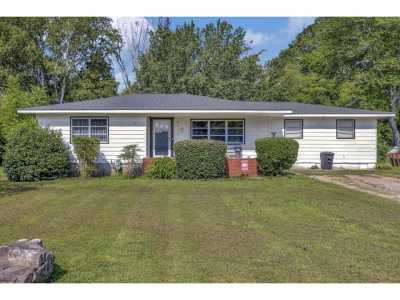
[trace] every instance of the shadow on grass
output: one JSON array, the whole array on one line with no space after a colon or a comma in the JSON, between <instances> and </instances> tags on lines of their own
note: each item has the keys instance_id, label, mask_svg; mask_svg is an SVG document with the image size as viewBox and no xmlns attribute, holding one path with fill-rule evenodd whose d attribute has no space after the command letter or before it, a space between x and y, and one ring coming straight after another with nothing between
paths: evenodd
<instances>
[{"instance_id":1,"label":"shadow on grass","mask_svg":"<svg viewBox=\"0 0 400 300\"><path fill-rule=\"evenodd\" d=\"M54 270L50 278L50 282L56 282L60 280L64 275L68 273L67 270L63 269L61 266L56 263L54 265Z\"/></svg>"},{"instance_id":2,"label":"shadow on grass","mask_svg":"<svg viewBox=\"0 0 400 300\"><path fill-rule=\"evenodd\" d=\"M0 195L5 195L23 192L36 190L38 188L31 184L21 183L17 183L5 181L0 181Z\"/></svg>"}]
</instances>

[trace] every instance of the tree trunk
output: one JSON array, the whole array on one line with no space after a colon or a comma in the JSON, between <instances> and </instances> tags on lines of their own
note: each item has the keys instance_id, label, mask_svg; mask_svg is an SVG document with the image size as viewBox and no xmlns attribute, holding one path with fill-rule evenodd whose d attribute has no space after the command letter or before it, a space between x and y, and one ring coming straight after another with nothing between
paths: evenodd
<instances>
[{"instance_id":1,"label":"tree trunk","mask_svg":"<svg viewBox=\"0 0 400 300\"><path fill-rule=\"evenodd\" d=\"M130 82L128 74L127 69L124 63L120 53L117 53L115 57L121 71L122 75L122 77L125 87L126 90L129 89L130 85Z\"/></svg>"},{"instance_id":2,"label":"tree trunk","mask_svg":"<svg viewBox=\"0 0 400 300\"><path fill-rule=\"evenodd\" d=\"M396 113L397 113L398 110L398 106L400 102L400 89L398 88L392 88L390 92L390 97L391 110ZM399 130L397 126L396 117L389 119L389 123L392 130L393 138L393 145L398 147L399 145L400 147L400 135Z\"/></svg>"},{"instance_id":3,"label":"tree trunk","mask_svg":"<svg viewBox=\"0 0 400 300\"><path fill-rule=\"evenodd\" d=\"M66 80L64 76L61 84L61 90L60 94L59 103L62 104L64 99L65 91Z\"/></svg>"},{"instance_id":4,"label":"tree trunk","mask_svg":"<svg viewBox=\"0 0 400 300\"><path fill-rule=\"evenodd\" d=\"M37 73L36 77L37 77L36 79L38 84L42 87L46 86L45 85L45 81L43 69L39 66L37 68L37 72L35 73Z\"/></svg>"},{"instance_id":5,"label":"tree trunk","mask_svg":"<svg viewBox=\"0 0 400 300\"><path fill-rule=\"evenodd\" d=\"M390 118L389 120L389 124L392 130L393 138L393 146L395 146L399 147L400 145L400 137L399 130L398 130L395 118Z\"/></svg>"}]
</instances>

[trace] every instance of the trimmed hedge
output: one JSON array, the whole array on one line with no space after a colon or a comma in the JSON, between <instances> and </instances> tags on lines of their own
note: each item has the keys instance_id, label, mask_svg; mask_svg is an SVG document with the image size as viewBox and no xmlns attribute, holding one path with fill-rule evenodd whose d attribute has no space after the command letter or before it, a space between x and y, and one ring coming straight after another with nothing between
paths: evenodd
<instances>
[{"instance_id":1,"label":"trimmed hedge","mask_svg":"<svg viewBox=\"0 0 400 300\"><path fill-rule=\"evenodd\" d=\"M174 147L176 162L176 167L177 177L184 179L205 179L223 177L225 174L225 160L226 146L223 142L210 140L187 140L175 143Z\"/></svg>"},{"instance_id":2,"label":"trimmed hedge","mask_svg":"<svg viewBox=\"0 0 400 300\"><path fill-rule=\"evenodd\" d=\"M174 159L169 157L160 157L155 159L154 164L150 169L147 174L148 176L152 178L163 179L171 179L175 177L176 175L176 163Z\"/></svg>"},{"instance_id":3,"label":"trimmed hedge","mask_svg":"<svg viewBox=\"0 0 400 300\"><path fill-rule=\"evenodd\" d=\"M31 181L48 180L57 178L67 176L70 169L69 152L68 148L64 144L60 132L50 130L46 128L40 128L29 123L18 127L9 135L5 149L3 165L8 179L14 181Z\"/></svg>"},{"instance_id":4,"label":"trimmed hedge","mask_svg":"<svg viewBox=\"0 0 400 300\"><path fill-rule=\"evenodd\" d=\"M274 137L276 138L267 138L257 139L255 142L257 157L258 167L261 174L266 175L273 175L273 176L285 174L287 170L289 170L297 160L299 144L296 140L284 138Z\"/></svg>"}]
</instances>

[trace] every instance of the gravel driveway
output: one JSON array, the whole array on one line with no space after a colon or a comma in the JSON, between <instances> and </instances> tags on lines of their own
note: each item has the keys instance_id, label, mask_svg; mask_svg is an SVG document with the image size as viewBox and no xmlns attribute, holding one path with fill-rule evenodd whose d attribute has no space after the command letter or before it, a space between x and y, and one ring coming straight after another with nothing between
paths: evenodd
<instances>
[{"instance_id":1,"label":"gravel driveway","mask_svg":"<svg viewBox=\"0 0 400 300\"><path fill-rule=\"evenodd\" d=\"M337 184L352 189L357 190L379 196L392 199L400 200L400 179L392 177L388 177L376 175L356 175L334 176L329 175L317 176L311 176L311 177L324 182L328 182Z\"/></svg>"}]
</instances>

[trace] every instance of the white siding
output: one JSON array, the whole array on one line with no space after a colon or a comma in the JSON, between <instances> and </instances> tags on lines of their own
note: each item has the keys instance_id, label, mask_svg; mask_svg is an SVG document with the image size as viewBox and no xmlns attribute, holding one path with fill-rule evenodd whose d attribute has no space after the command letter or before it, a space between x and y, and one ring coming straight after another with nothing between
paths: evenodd
<instances>
[{"instance_id":1,"label":"white siding","mask_svg":"<svg viewBox=\"0 0 400 300\"><path fill-rule=\"evenodd\" d=\"M296 167L310 167L320 163L320 151L330 151L335 153L334 163L336 167L359 168L373 168L376 163L376 132L377 120L370 118L362 118L356 119L355 139L336 139L336 118L303 118L303 139L298 140L300 147ZM100 149L101 153L99 161L106 161L116 160L121 151L123 146L130 144L136 144L140 146L142 156L148 155L149 124L147 116L123 115L109 116L109 144L101 144ZM284 119L277 117L245 117L245 145L243 145L243 156L248 157L256 157L254 141L259 138L270 137L274 134L282 137L284 133ZM39 115L38 120L41 126L61 131L65 141L69 146L70 138L70 116L55 115L51 116ZM190 120L198 118L207 119L203 116L184 117L180 116L174 118L174 136L175 142L186 139L190 139ZM238 118L237 116L222 115L217 118L223 119Z\"/></svg>"},{"instance_id":2,"label":"white siding","mask_svg":"<svg viewBox=\"0 0 400 300\"><path fill-rule=\"evenodd\" d=\"M296 167L310 167L316 164L320 165L320 152L326 151L330 151L335 153L334 163L335 167L354 168L371 168L375 167L376 161L376 129L377 123L376 119L369 119L362 118L356 119L355 126L355 139L336 139L336 118L303 118L303 124L304 128L303 135L303 139L298 139L300 147ZM245 117L245 145L243 145L243 156L248 157L256 157L255 146L254 141L259 138L284 135L284 119L276 117ZM177 117L175 120L175 141L190 139L190 117Z\"/></svg>"},{"instance_id":3,"label":"white siding","mask_svg":"<svg viewBox=\"0 0 400 300\"><path fill-rule=\"evenodd\" d=\"M139 155L144 158L146 151L146 117L142 116L125 116L109 116L109 143L105 144L100 144L100 154L98 160L99 163L103 163L107 161L116 160L122 149L126 145L133 144L137 144L140 149ZM39 124L43 127L48 127L54 130L60 130L63 136L64 142L72 148L70 141L70 115L49 116L39 115L37 117Z\"/></svg>"},{"instance_id":4,"label":"white siding","mask_svg":"<svg viewBox=\"0 0 400 300\"><path fill-rule=\"evenodd\" d=\"M377 123L376 119L362 119L360 118L355 120L355 139L336 139L336 118L305 118L303 124L304 124L303 139L298 140L300 146L298 158L296 165L300 167L310 167L315 164L320 165L320 152L327 151L334 152L334 166L338 167L359 168L373 168L376 163L376 150L377 133L376 129Z\"/></svg>"},{"instance_id":5,"label":"white siding","mask_svg":"<svg viewBox=\"0 0 400 300\"><path fill-rule=\"evenodd\" d=\"M277 128L276 124L271 124L271 119L266 117L244 117L245 123L245 143L243 146L243 155L246 157L256 157L255 146L254 141L259 138L271 136L271 131L276 131L278 136L282 134L282 129L281 124ZM198 117L176 117L174 125L174 138L175 142L187 139L190 139L191 134L189 129L191 128L190 123L191 119L207 119L207 117L202 116ZM237 115L232 117L227 116L220 116L219 119L238 119ZM278 120L280 124L282 120Z\"/></svg>"}]
</instances>

